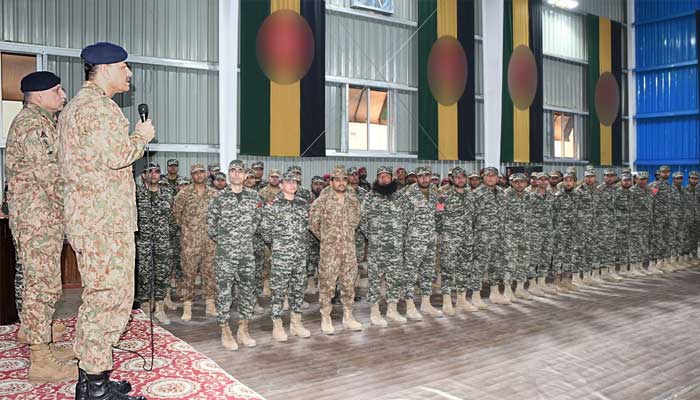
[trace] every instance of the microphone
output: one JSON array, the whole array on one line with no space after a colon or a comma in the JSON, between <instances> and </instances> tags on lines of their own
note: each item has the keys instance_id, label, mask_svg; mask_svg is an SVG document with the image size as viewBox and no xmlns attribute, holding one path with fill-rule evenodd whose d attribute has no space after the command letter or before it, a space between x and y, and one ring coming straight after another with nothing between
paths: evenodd
<instances>
[{"instance_id":1,"label":"microphone","mask_svg":"<svg viewBox=\"0 0 700 400\"><path fill-rule=\"evenodd\" d=\"M144 122L148 119L149 109L148 105L144 103L138 105L138 112L140 116L141 121Z\"/></svg>"}]
</instances>

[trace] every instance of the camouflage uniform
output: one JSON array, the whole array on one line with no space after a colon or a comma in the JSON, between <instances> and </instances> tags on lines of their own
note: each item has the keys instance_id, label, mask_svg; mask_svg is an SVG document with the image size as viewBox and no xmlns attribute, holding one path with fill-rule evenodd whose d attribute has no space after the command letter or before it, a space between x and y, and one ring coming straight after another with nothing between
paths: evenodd
<instances>
[{"instance_id":1,"label":"camouflage uniform","mask_svg":"<svg viewBox=\"0 0 700 400\"><path fill-rule=\"evenodd\" d=\"M554 273L571 272L578 272L580 263L578 257L580 253L578 247L581 241L580 229L578 224L581 218L579 214L580 208L580 195L574 190L568 191L563 189L554 195L553 208L554 219L553 228L555 233L553 267Z\"/></svg>"},{"instance_id":2,"label":"camouflage uniform","mask_svg":"<svg viewBox=\"0 0 700 400\"><path fill-rule=\"evenodd\" d=\"M385 279L387 287L386 296L388 302L398 302L403 273L404 236L407 229L407 218L400 202L396 184L392 182L393 192L389 191L384 195L374 190L368 193L361 207L360 229L368 239L368 271L369 285L368 300L371 305L379 302L381 280ZM391 172L391 167L379 167L385 170Z\"/></svg>"},{"instance_id":3,"label":"camouflage uniform","mask_svg":"<svg viewBox=\"0 0 700 400\"><path fill-rule=\"evenodd\" d=\"M530 228L533 222L532 205L534 203L530 193L526 192L521 193L517 193L515 189L511 187L505 191L506 202L504 232L505 254L505 261L506 271L510 274L512 279L521 282L527 279L536 277L536 271L530 263L530 244L527 239Z\"/></svg>"},{"instance_id":4,"label":"camouflage uniform","mask_svg":"<svg viewBox=\"0 0 700 400\"><path fill-rule=\"evenodd\" d=\"M698 243L700 240L700 230L696 228L700 225L700 190L697 185L693 186L689 184L685 189L686 193L686 199L688 203L688 216L686 220L686 236L685 253L693 256L694 258L697 254ZM697 172L691 171L689 174L690 177L697 176Z\"/></svg>"},{"instance_id":5,"label":"camouflage uniform","mask_svg":"<svg viewBox=\"0 0 700 400\"><path fill-rule=\"evenodd\" d=\"M128 321L133 300L135 260L134 233L137 229L135 195L132 163L142 157L145 145L150 139L150 135L137 131L132 135L128 135L129 123L118 105L91 81L87 81L60 114L58 126L59 138L59 160L62 174L66 182L65 195L66 234L76 253L83 286L82 303L79 310L74 348L80 362L80 367L89 373L97 373L113 369L112 346L116 344Z\"/></svg>"},{"instance_id":6,"label":"camouflage uniform","mask_svg":"<svg viewBox=\"0 0 700 400\"><path fill-rule=\"evenodd\" d=\"M272 293L271 301L272 319L280 319L283 315L283 302L286 294L289 300L290 310L295 313L301 313L306 283L306 260L308 241L307 235L309 203L303 199L296 197L292 200L287 200L280 192L272 204L264 205L262 221L260 231L265 242L270 246L272 254L271 259L270 286Z\"/></svg>"},{"instance_id":7,"label":"camouflage uniform","mask_svg":"<svg viewBox=\"0 0 700 400\"><path fill-rule=\"evenodd\" d=\"M182 250L181 254L183 274L182 285L182 301L192 301L194 296L195 280L198 268L203 280L204 294L205 299L216 299L216 283L213 264L216 245L208 236L207 231L206 213L209 202L218 192L214 189L205 185L204 190L200 195L193 184L182 189L175 198L173 206L174 219L178 222L182 230Z\"/></svg>"},{"instance_id":8,"label":"camouflage uniform","mask_svg":"<svg viewBox=\"0 0 700 400\"><path fill-rule=\"evenodd\" d=\"M182 235L181 228L177 223L173 223L171 231L172 264L172 268L175 278L179 281L182 277L181 245ZM172 194L173 199L177 196L179 189L178 182L184 177L178 175L173 179L166 175L167 184ZM175 165L179 166L179 161L175 159L171 159L167 161L167 166Z\"/></svg>"},{"instance_id":9,"label":"camouflage uniform","mask_svg":"<svg viewBox=\"0 0 700 400\"><path fill-rule=\"evenodd\" d=\"M633 250L632 254L635 258L630 262L637 262L648 261L651 254L653 254L653 244L650 239L652 230L653 200L649 187L643 189L638 186L633 186L630 190L636 195L635 204L635 209L632 213L630 233L631 243L630 245Z\"/></svg>"},{"instance_id":10,"label":"camouflage uniform","mask_svg":"<svg viewBox=\"0 0 700 400\"><path fill-rule=\"evenodd\" d=\"M670 214L672 233L669 244L671 251L671 256L677 257L683 254L683 250L685 246L686 234L685 224L690 214L686 212L688 206L684 188L671 185L671 212Z\"/></svg>"},{"instance_id":11,"label":"camouflage uniform","mask_svg":"<svg viewBox=\"0 0 700 400\"><path fill-rule=\"evenodd\" d=\"M50 327L56 303L61 295L61 252L63 244L63 181L57 164L56 143L58 139L55 118L35 104L28 103L13 120L8 133L6 152L6 167L8 183L8 196L9 220L18 259L15 286L18 309L23 328L30 344L49 343L51 339Z\"/></svg>"},{"instance_id":12,"label":"camouflage uniform","mask_svg":"<svg viewBox=\"0 0 700 400\"><path fill-rule=\"evenodd\" d=\"M344 306L352 306L354 299L354 286L358 272L354 242L360 219L360 203L353 190L347 190L342 205L338 200L338 195L332 189L326 193L325 188L321 196L311 205L310 224L311 232L320 240L319 284L319 301L321 310L331 306L331 300L334 294L337 280L341 288L341 299ZM336 175L345 175L345 171Z\"/></svg>"},{"instance_id":13,"label":"camouflage uniform","mask_svg":"<svg viewBox=\"0 0 700 400\"><path fill-rule=\"evenodd\" d=\"M259 284L256 288L256 297L261 296L263 289L264 281L269 280L269 276L271 267L271 251L260 237L260 241L264 245L262 257L260 258L260 253L256 250L256 280ZM265 204L271 204L277 196L281 189L279 185L277 187L273 187L268 184L268 185L261 189L259 192ZM280 175L279 170L271 169L270 174L275 174L279 177Z\"/></svg>"},{"instance_id":14,"label":"camouflage uniform","mask_svg":"<svg viewBox=\"0 0 700 400\"><path fill-rule=\"evenodd\" d=\"M640 261L635 254L639 251L632 246L632 236L634 221L634 214L639 207L637 194L630 189L626 189L621 186L615 190L614 203L615 211L616 245L618 252L618 259L621 264L622 271L626 270L627 265Z\"/></svg>"},{"instance_id":15,"label":"camouflage uniform","mask_svg":"<svg viewBox=\"0 0 700 400\"><path fill-rule=\"evenodd\" d=\"M451 294L452 291L465 292L469 286L471 276L474 272L473 245L473 234L472 225L474 213L473 195L466 186L464 193L459 193L454 187L450 187L439 196L437 209L438 231L441 236L440 258L441 262L441 288L442 294Z\"/></svg>"},{"instance_id":16,"label":"camouflage uniform","mask_svg":"<svg viewBox=\"0 0 700 400\"><path fill-rule=\"evenodd\" d=\"M262 213L262 202L257 192L244 187L238 195L228 186L210 201L207 211L207 224L209 236L216 244L216 253L214 263L214 269L217 285L217 297L216 301L217 321L220 325L228 324L230 320L230 310L233 300L233 286L237 284L238 292L239 320L248 320L252 318L257 283L255 279L255 261L253 253L253 238L261 221Z\"/></svg>"},{"instance_id":17,"label":"camouflage uniform","mask_svg":"<svg viewBox=\"0 0 700 400\"><path fill-rule=\"evenodd\" d=\"M358 227L356 231L355 242L355 251L357 263L358 267L365 259L365 249L367 240L365 236ZM357 199L358 199L360 206L361 206L368 193L366 190L358 186L355 190Z\"/></svg>"},{"instance_id":18,"label":"camouflage uniform","mask_svg":"<svg viewBox=\"0 0 700 400\"><path fill-rule=\"evenodd\" d=\"M598 237L598 251L595 253L599 260L601 267L614 266L616 262L618 252L616 248L615 208L614 201L616 186L603 183L598 186L599 194L599 206L596 213L598 229L596 233Z\"/></svg>"},{"instance_id":19,"label":"camouflage uniform","mask_svg":"<svg viewBox=\"0 0 700 400\"><path fill-rule=\"evenodd\" d=\"M662 259L672 256L671 245L671 241L674 235L673 228L674 219L671 218L672 208L671 194L672 188L666 180L658 179L650 184L650 188L653 200L652 204L653 210L653 227L652 242L654 249L653 259Z\"/></svg>"},{"instance_id":20,"label":"camouflage uniform","mask_svg":"<svg viewBox=\"0 0 700 400\"><path fill-rule=\"evenodd\" d=\"M136 191L136 201L138 213L138 231L136 235L137 265L137 271L136 300L143 303L148 302L152 298L158 301L165 299L165 293L169 290L172 267L171 229L173 224L172 205L172 196L170 190L159 188L155 192L146 188L138 187Z\"/></svg>"},{"instance_id":21,"label":"camouflage uniform","mask_svg":"<svg viewBox=\"0 0 700 400\"><path fill-rule=\"evenodd\" d=\"M505 198L504 190L498 186L490 188L483 184L474 191L475 199L475 216L474 223L475 251L477 260L476 264L477 268L472 276L469 289L473 291L480 291L487 274L492 284L497 279L509 280L512 276L505 276L503 267L504 261L502 250L499 246L503 243Z\"/></svg>"},{"instance_id":22,"label":"camouflage uniform","mask_svg":"<svg viewBox=\"0 0 700 400\"><path fill-rule=\"evenodd\" d=\"M414 299L414 287L417 281L422 296L430 296L432 292L432 283L435 276L436 241L436 227L437 221L436 213L438 198L434 185L430 184L424 192L417 184L406 186L401 198L408 227L405 238L403 289L405 298ZM423 173L430 173L430 169L421 167L416 172L419 176Z\"/></svg>"},{"instance_id":23,"label":"camouflage uniform","mask_svg":"<svg viewBox=\"0 0 700 400\"><path fill-rule=\"evenodd\" d=\"M553 207L554 195L546 191L542 194L539 190L532 193L532 212L535 217L532 223L533 229L531 233L534 248L531 257L531 263L537 272L537 277L541 278L545 278L551 270L552 262L552 247L553 215Z\"/></svg>"},{"instance_id":24,"label":"camouflage uniform","mask_svg":"<svg viewBox=\"0 0 700 400\"><path fill-rule=\"evenodd\" d=\"M580 270L585 273L589 273L594 269L600 268L600 260L598 256L599 249L598 222L599 203L600 201L598 187L594 185L588 185L584 183L575 189L579 196L581 214L581 218L578 222L580 229L581 236L579 244Z\"/></svg>"}]
</instances>

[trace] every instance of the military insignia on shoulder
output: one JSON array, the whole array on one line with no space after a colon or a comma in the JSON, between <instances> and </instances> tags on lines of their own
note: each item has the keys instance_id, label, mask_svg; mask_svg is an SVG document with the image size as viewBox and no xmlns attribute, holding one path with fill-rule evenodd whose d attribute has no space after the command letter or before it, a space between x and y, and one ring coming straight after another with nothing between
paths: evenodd
<instances>
[{"instance_id":1,"label":"military insignia on shoulder","mask_svg":"<svg viewBox=\"0 0 700 400\"><path fill-rule=\"evenodd\" d=\"M257 208L261 208L263 207L263 203L262 201L258 201L257 204Z\"/></svg>"},{"instance_id":2,"label":"military insignia on shoulder","mask_svg":"<svg viewBox=\"0 0 700 400\"><path fill-rule=\"evenodd\" d=\"M651 191L652 195L656 196L655 195L659 192L659 190L658 186L653 186L655 187L652 187Z\"/></svg>"},{"instance_id":3,"label":"military insignia on shoulder","mask_svg":"<svg viewBox=\"0 0 700 400\"><path fill-rule=\"evenodd\" d=\"M436 209L439 213L440 212L444 211L445 207L444 203L439 202L437 203L436 204Z\"/></svg>"}]
</instances>

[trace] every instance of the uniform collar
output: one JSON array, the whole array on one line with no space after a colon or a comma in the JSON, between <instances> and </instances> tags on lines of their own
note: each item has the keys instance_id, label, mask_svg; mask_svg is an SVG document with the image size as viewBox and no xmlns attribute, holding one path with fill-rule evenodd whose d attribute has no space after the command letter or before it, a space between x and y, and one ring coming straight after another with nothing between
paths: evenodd
<instances>
[{"instance_id":1,"label":"uniform collar","mask_svg":"<svg viewBox=\"0 0 700 400\"><path fill-rule=\"evenodd\" d=\"M83 84L82 88L84 89L88 89L97 93L101 95L106 96L106 94L103 89L93 82L91 81L85 81Z\"/></svg>"},{"instance_id":2,"label":"uniform collar","mask_svg":"<svg viewBox=\"0 0 700 400\"><path fill-rule=\"evenodd\" d=\"M56 119L54 114L53 117L50 113L38 105L33 103L27 103L24 107L34 113L40 114L54 124L56 123Z\"/></svg>"}]
</instances>

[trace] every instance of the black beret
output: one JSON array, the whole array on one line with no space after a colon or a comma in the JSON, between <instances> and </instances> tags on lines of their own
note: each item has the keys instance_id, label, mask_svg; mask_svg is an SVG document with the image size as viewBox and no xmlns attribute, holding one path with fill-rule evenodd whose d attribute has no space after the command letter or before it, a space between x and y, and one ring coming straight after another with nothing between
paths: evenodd
<instances>
[{"instance_id":1,"label":"black beret","mask_svg":"<svg viewBox=\"0 0 700 400\"><path fill-rule=\"evenodd\" d=\"M33 72L25 76L21 81L21 89L22 93L48 90L61 83L61 78L49 71L39 71L37 72Z\"/></svg>"},{"instance_id":2,"label":"black beret","mask_svg":"<svg viewBox=\"0 0 700 400\"><path fill-rule=\"evenodd\" d=\"M128 55L125 49L120 46L107 42L98 42L83 49L81 53L81 57L86 63L95 65L102 64L111 64L120 62L127 59Z\"/></svg>"}]
</instances>

